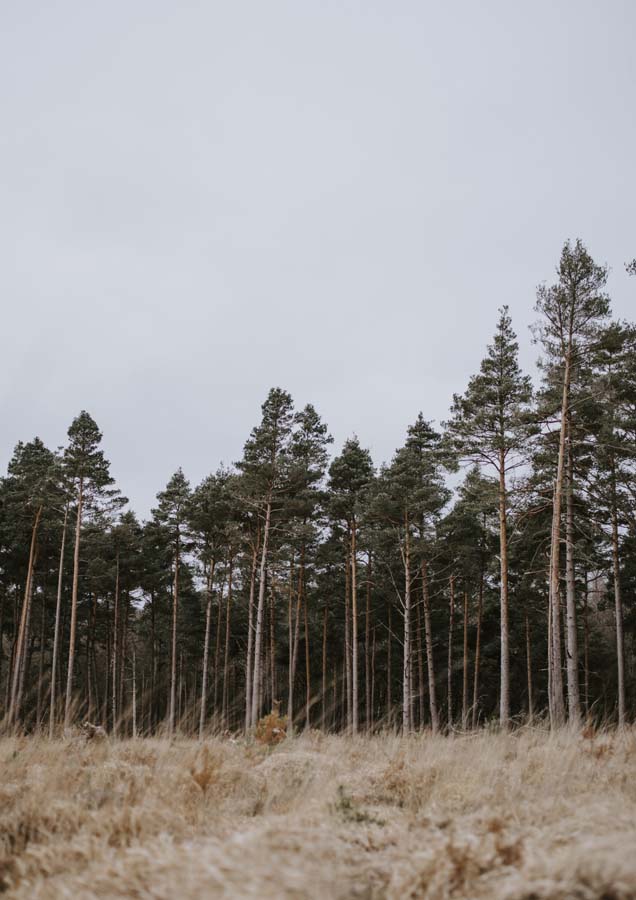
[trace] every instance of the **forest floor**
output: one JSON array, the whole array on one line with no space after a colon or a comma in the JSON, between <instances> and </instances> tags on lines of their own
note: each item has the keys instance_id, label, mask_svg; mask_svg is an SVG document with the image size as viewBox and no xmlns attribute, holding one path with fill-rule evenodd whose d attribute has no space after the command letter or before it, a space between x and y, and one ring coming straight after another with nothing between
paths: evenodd
<instances>
[{"instance_id":1,"label":"forest floor","mask_svg":"<svg viewBox=\"0 0 636 900\"><path fill-rule=\"evenodd\" d=\"M509 735L483 732L467 736L402 738L391 735L357 739L309 733L271 748L240 742L147 739L82 743L79 739L51 742L33 738L6 738L0 741L0 890L15 898L203 898L451 898L570 898L614 900L636 897L636 731L587 737L567 732L552 735L538 729L522 729Z\"/></svg>"}]
</instances>

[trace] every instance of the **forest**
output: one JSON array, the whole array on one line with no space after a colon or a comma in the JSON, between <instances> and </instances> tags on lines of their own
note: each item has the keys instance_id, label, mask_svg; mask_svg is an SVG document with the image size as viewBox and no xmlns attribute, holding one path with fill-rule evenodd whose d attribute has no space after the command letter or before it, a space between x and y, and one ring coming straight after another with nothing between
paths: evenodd
<instances>
[{"instance_id":1,"label":"forest","mask_svg":"<svg viewBox=\"0 0 636 900\"><path fill-rule=\"evenodd\" d=\"M537 289L534 332L539 368L532 375L520 369L516 333L507 307L493 313L493 338L463 392L452 397L446 422L435 424L418 411L390 462L373 461L362 436L350 436L335 455L327 423L311 404L296 406L289 393L277 386L268 392L240 459L193 486L180 468L159 492L150 518L141 522L112 478L98 423L84 410L69 424L67 446L51 449L37 437L18 443L0 485L0 716L3 732L56 736L82 721L100 725L115 737L250 733L268 712L286 718L288 730L446 732L545 720L553 728L590 722L623 726L632 721L636 688L634 657L636 625L636 326L612 319L607 272L578 240L564 244L554 276Z\"/></svg>"}]
</instances>

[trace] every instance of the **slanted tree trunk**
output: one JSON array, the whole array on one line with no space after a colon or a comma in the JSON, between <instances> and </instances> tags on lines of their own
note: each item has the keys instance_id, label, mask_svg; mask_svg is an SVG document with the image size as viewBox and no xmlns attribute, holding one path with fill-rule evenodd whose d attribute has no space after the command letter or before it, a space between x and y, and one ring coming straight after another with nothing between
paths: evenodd
<instances>
[{"instance_id":1,"label":"slanted tree trunk","mask_svg":"<svg viewBox=\"0 0 636 900\"><path fill-rule=\"evenodd\" d=\"M427 563L424 559L421 564L424 619L429 697L429 708L432 732L437 733L439 729L439 719L436 698L435 675L433 648L431 613L428 579Z\"/></svg>"},{"instance_id":2,"label":"slanted tree trunk","mask_svg":"<svg viewBox=\"0 0 636 900\"><path fill-rule=\"evenodd\" d=\"M262 652L266 578L266 569L271 519L271 508L272 500L270 491L267 500L260 568L258 602L256 614L256 621L252 694L252 705L250 726L255 727L259 719L262 675Z\"/></svg>"},{"instance_id":3,"label":"slanted tree trunk","mask_svg":"<svg viewBox=\"0 0 636 900\"><path fill-rule=\"evenodd\" d=\"M71 615L66 689L64 723L65 729L70 725L73 700L73 677L77 623L78 588L79 583L80 547L83 504L83 478L80 478L79 484L76 520L71 602Z\"/></svg>"},{"instance_id":4,"label":"slanted tree trunk","mask_svg":"<svg viewBox=\"0 0 636 900\"><path fill-rule=\"evenodd\" d=\"M33 521L26 581L22 609L13 658L12 682L8 715L9 725L13 725L19 720L19 710L21 703L21 693L20 686L24 671L26 648L26 639L31 602L34 566L37 553L37 538L43 507L39 506Z\"/></svg>"},{"instance_id":5,"label":"slanted tree trunk","mask_svg":"<svg viewBox=\"0 0 636 900\"><path fill-rule=\"evenodd\" d=\"M206 602L204 645L202 669L201 696L199 723L199 740L203 740L206 716L209 660L209 650L212 604L212 588L215 566L215 560L211 559L208 568L206 590L207 597Z\"/></svg>"},{"instance_id":6,"label":"slanted tree trunk","mask_svg":"<svg viewBox=\"0 0 636 900\"><path fill-rule=\"evenodd\" d=\"M567 468L565 476L566 500L566 658L568 709L570 722L575 726L580 723L580 708L578 658L578 643L576 613L574 547L573 477L573 453L571 427L571 418L568 414L567 449Z\"/></svg>"}]
</instances>

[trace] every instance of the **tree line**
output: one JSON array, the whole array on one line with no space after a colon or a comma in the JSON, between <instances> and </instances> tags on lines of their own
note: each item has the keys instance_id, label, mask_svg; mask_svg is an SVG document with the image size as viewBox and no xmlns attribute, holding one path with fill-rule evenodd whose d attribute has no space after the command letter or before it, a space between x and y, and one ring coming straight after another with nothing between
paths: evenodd
<instances>
[{"instance_id":1,"label":"tree line","mask_svg":"<svg viewBox=\"0 0 636 900\"><path fill-rule=\"evenodd\" d=\"M66 446L52 451L38 438L17 445L0 486L0 715L4 730L43 731L53 737L82 717L118 735L253 729L265 711L281 709L293 729L313 727L354 733L386 727L408 731L474 728L493 719L504 727L544 715L554 727L590 719L626 724L632 717L636 684L633 649L636 636L636 327L611 319L606 270L579 241L564 244L553 282L538 288L534 337L541 351L536 385L519 367L517 340L507 307L503 307L481 365L438 429L420 412L391 461L378 467L355 435L332 457L328 427L311 404L296 410L288 392L273 388L235 466L221 467L193 488L180 468L169 480L147 522L139 521L114 483L95 420L83 410L70 425Z\"/></svg>"}]
</instances>

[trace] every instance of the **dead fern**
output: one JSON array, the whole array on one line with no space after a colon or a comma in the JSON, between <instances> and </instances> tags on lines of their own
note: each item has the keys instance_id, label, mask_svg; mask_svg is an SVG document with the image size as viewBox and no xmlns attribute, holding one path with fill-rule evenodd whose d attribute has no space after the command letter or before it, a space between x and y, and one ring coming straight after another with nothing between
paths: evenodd
<instances>
[{"instance_id":1,"label":"dead fern","mask_svg":"<svg viewBox=\"0 0 636 900\"><path fill-rule=\"evenodd\" d=\"M274 701L272 712L259 720L256 727L255 736L256 741L267 746L275 746L285 740L287 732L288 717L280 715L280 705L279 701Z\"/></svg>"}]
</instances>

